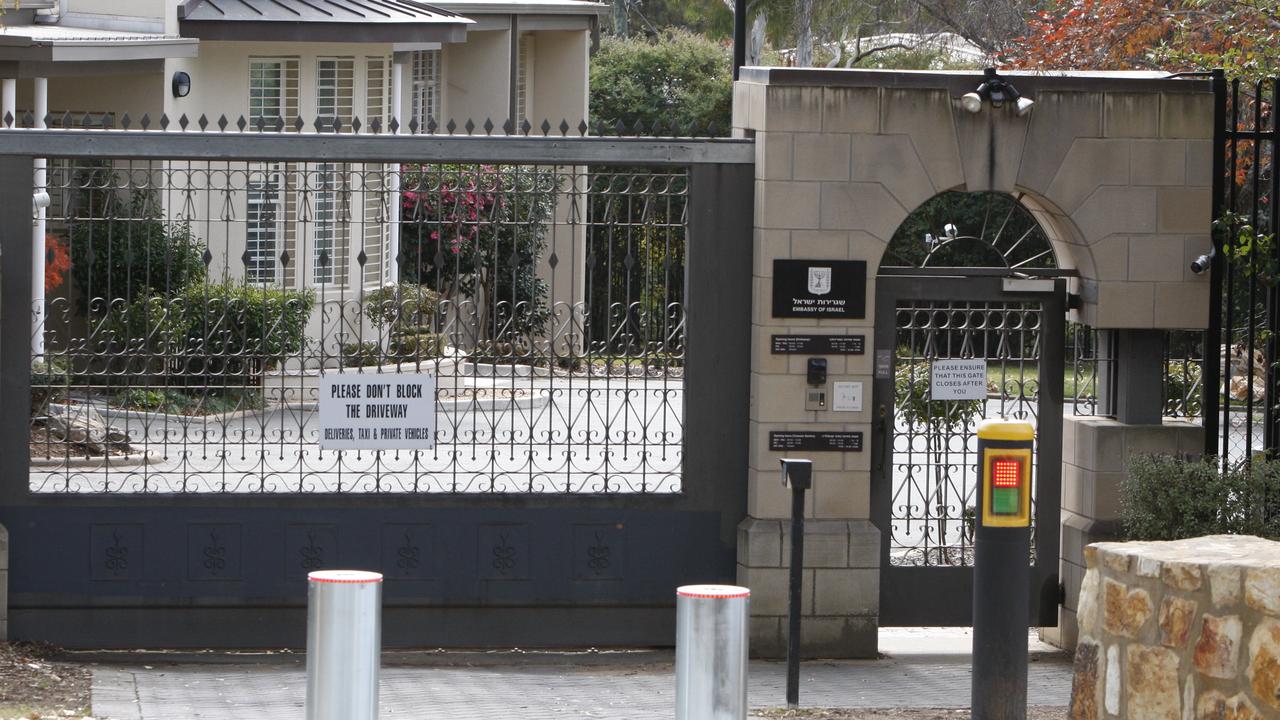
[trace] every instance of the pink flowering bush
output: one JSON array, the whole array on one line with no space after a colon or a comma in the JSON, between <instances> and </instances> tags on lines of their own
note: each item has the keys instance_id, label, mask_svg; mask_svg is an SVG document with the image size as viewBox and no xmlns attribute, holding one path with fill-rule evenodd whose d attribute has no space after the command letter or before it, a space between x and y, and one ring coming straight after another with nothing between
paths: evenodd
<instances>
[{"instance_id":1,"label":"pink flowering bush","mask_svg":"<svg viewBox=\"0 0 1280 720\"><path fill-rule=\"evenodd\" d=\"M553 172L525 166L468 165L406 165L402 167L401 248L401 273L404 282L425 285L453 302L473 301L484 310L483 338L514 341L512 334L528 337L543 332L548 316L546 282L538 276L537 268L545 250L552 205L557 189Z\"/></svg>"}]
</instances>

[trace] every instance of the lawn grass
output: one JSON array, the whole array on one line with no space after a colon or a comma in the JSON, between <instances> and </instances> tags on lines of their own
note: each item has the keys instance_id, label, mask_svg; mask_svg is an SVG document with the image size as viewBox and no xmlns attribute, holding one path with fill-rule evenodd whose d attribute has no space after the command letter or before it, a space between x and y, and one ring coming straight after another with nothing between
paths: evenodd
<instances>
[{"instance_id":1,"label":"lawn grass","mask_svg":"<svg viewBox=\"0 0 1280 720\"><path fill-rule=\"evenodd\" d=\"M1012 382L1012 387L1016 389L1018 382L1028 383L1039 380L1039 366L1030 365L1020 368L1016 365L1005 366L1003 370L1001 365L988 362L987 377L989 386L1000 387L1002 378L1007 386ZM1073 368L1067 367L1064 371L1064 397L1068 398L1096 396L1096 377L1083 373L1078 378Z\"/></svg>"}]
</instances>

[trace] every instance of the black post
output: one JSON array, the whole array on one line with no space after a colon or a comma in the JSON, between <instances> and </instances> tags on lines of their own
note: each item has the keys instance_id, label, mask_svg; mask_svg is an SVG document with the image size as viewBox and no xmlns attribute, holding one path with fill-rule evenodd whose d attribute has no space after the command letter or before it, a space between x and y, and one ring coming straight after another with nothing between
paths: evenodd
<instances>
[{"instance_id":1,"label":"black post","mask_svg":"<svg viewBox=\"0 0 1280 720\"><path fill-rule=\"evenodd\" d=\"M1026 423L999 421L986 423L978 430L979 500L975 547L974 578L971 718L975 720L1026 720L1027 701L1030 564L1030 494L1031 450L1035 431Z\"/></svg>"},{"instance_id":2,"label":"black post","mask_svg":"<svg viewBox=\"0 0 1280 720\"><path fill-rule=\"evenodd\" d=\"M782 459L783 483L792 490L791 527L791 547L789 572L787 670L786 703L791 709L799 706L799 677L801 628L805 491L811 487L812 473L812 462L808 460L798 460Z\"/></svg>"},{"instance_id":3,"label":"black post","mask_svg":"<svg viewBox=\"0 0 1280 720\"><path fill-rule=\"evenodd\" d=\"M1225 261L1225 230L1212 224L1220 221L1224 207L1226 164L1226 78L1222 68L1212 71L1211 81L1214 98L1213 122L1211 218L1213 253L1211 263L1209 315L1203 345L1202 398L1202 423L1205 436L1205 455L1210 456L1226 455L1225 448L1220 448L1220 417L1219 394L1222 388L1221 361L1223 353L1223 296L1224 276L1227 269Z\"/></svg>"},{"instance_id":4,"label":"black post","mask_svg":"<svg viewBox=\"0 0 1280 720\"><path fill-rule=\"evenodd\" d=\"M734 7L733 46L733 69L732 76L734 80L738 80L740 68L746 64L747 38L747 0L735 0Z\"/></svg>"}]
</instances>

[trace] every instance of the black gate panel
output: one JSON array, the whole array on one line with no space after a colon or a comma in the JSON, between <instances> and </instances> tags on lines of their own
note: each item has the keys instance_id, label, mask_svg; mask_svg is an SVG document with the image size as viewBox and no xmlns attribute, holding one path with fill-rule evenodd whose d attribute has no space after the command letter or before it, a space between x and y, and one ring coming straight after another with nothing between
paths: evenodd
<instances>
[{"instance_id":1,"label":"black gate panel","mask_svg":"<svg viewBox=\"0 0 1280 720\"><path fill-rule=\"evenodd\" d=\"M674 639L674 589L681 584L734 581L737 527L746 512L753 173L748 142L631 141L616 147L633 154L606 171L608 149L590 137L527 142L519 158L500 139L292 135L267 145L216 133L114 133L125 158L106 162L100 192L161 190L167 204L92 203L61 215L69 238L92 238L80 263L135 257L134 244L155 236L158 213L203 235L200 243L177 248L205 267L192 298L217 291L222 305L184 301L181 291L143 282L99 293L86 286L32 308L31 152L49 153L74 165L102 160L95 133L0 130L0 400L17 411L0 416L0 522L10 531L10 636L76 647L274 647L302 645L308 571L341 566L385 572L385 645L556 646L669 645ZM437 430L437 452L317 452L315 422L296 420L316 391L304 383L308 372L379 373L396 364L448 367L434 349L441 341L489 359L489 375L456 360L448 372L471 387L436 397L455 414ZM88 404L115 390L183 393L201 403L222 395L271 404L271 421L244 420L262 407L236 406L217 422L119 406L106 407L146 448L147 462L83 457L33 422L36 403ZM383 319L363 282L382 282L370 264L389 255L389 222L424 243L453 237L457 243L416 257L402 244L401 269L413 261L436 309L407 322L397 293ZM311 292L309 283L350 285L318 289L310 322L321 330L293 348L244 331L255 317L239 310L240 295ZM367 177L401 158L428 155L436 164L394 220L384 210L388 180ZM577 269L567 304L535 318L536 284L504 280L532 267ZM149 318L182 318L220 307L218 344L202 337L195 365L188 332ZM210 155L238 158L206 176L190 169ZM561 256L550 242L557 232L585 240ZM447 252L477 252L475 267L449 266ZM96 337L139 318L147 333ZM204 374L241 384L234 394L200 381ZM33 331L47 319L48 348L33 349ZM78 304L85 310L58 326L57 311ZM500 196L468 213L469 194ZM522 403L503 423L493 408ZM63 191L84 189L66 172ZM94 226L75 236L74 223Z\"/></svg>"},{"instance_id":2,"label":"black gate panel","mask_svg":"<svg viewBox=\"0 0 1280 720\"><path fill-rule=\"evenodd\" d=\"M670 644L675 616L669 610L674 586L694 582L733 582L734 551L720 540L719 513L650 509L345 508L290 510L279 508L18 508L3 513L11 538L11 626L14 637L43 640L71 647L298 647L304 643L307 572L329 568L360 568L384 572L388 614L386 642L389 646L484 646ZM589 608L588 617L610 618L610 631L601 634L598 623L545 625L555 608Z\"/></svg>"},{"instance_id":3,"label":"black gate panel","mask_svg":"<svg viewBox=\"0 0 1280 720\"><path fill-rule=\"evenodd\" d=\"M1032 582L1027 591L1034 626L1055 626L1057 621L1065 314L1065 280L934 276L880 276L877 289L876 348L892 357L877 357L871 498L873 521L882 531L880 625L885 626L965 626L972 622L974 505L978 481L975 428L978 421L992 416L1031 421L1037 430L1033 484ZM936 401L929 399L930 365L937 359L987 359L987 400Z\"/></svg>"}]
</instances>

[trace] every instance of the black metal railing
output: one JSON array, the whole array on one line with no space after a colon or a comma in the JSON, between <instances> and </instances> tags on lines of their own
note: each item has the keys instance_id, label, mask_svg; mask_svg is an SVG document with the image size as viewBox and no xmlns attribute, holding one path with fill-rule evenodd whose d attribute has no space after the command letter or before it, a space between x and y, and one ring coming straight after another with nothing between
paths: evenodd
<instances>
[{"instance_id":1,"label":"black metal railing","mask_svg":"<svg viewBox=\"0 0 1280 720\"><path fill-rule=\"evenodd\" d=\"M309 159L252 155L252 160L50 157L46 311L33 314L45 347L33 351L30 489L34 492L251 493L346 492L487 493L673 493L682 491L685 255L689 196L688 170L680 165L574 164L522 161L515 153L503 162L361 161L357 155ZM335 371L363 376L427 371L435 375L437 426L433 450L324 450L317 445L317 378Z\"/></svg>"},{"instance_id":2,"label":"black metal railing","mask_svg":"<svg viewBox=\"0 0 1280 720\"><path fill-rule=\"evenodd\" d=\"M1280 220L1274 206L1280 195L1280 175L1276 171L1276 155L1280 137L1275 111L1280 92L1280 78L1255 81L1230 80L1219 70L1212 75L1215 98L1212 215L1214 219L1210 320L1206 340L1202 390L1207 454L1219 456L1224 468L1280 449L1280 418L1275 367L1278 360L1277 334L1280 330L1280 248L1275 243Z\"/></svg>"}]
</instances>

